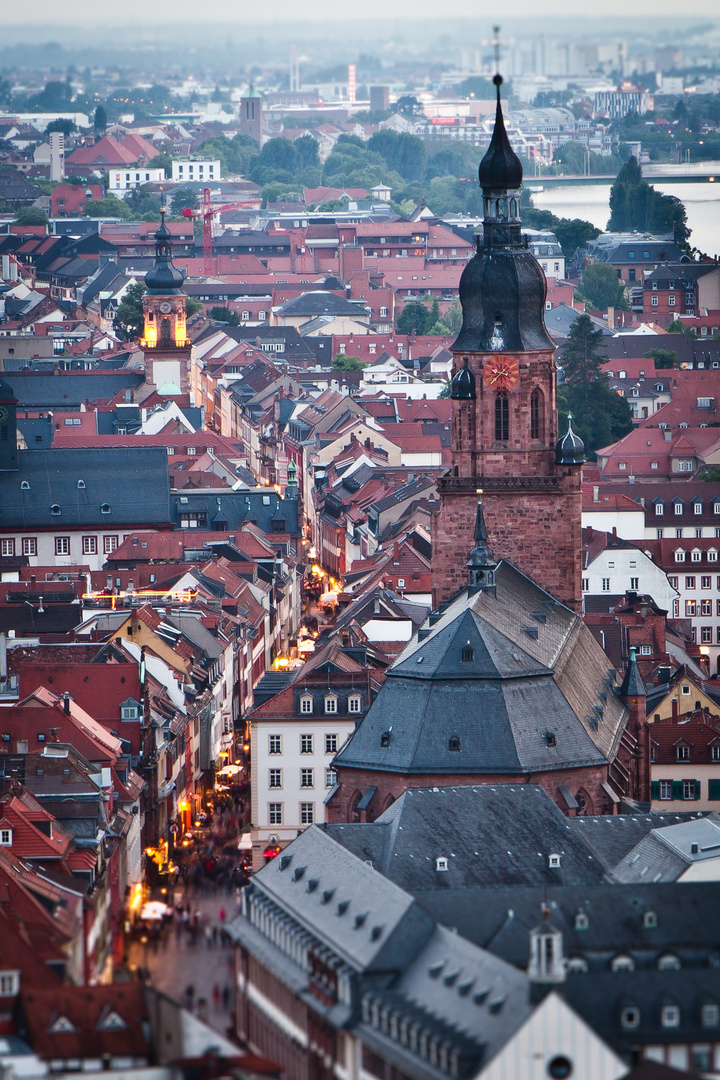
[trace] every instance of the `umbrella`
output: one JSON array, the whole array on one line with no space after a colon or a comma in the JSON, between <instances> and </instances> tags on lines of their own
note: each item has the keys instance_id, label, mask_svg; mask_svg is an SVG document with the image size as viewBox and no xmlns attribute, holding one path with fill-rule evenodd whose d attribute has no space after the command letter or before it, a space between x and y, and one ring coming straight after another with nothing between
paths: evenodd
<instances>
[{"instance_id":1,"label":"umbrella","mask_svg":"<svg viewBox=\"0 0 720 1080\"><path fill-rule=\"evenodd\" d=\"M250 833L244 833L240 838L238 845L238 850L243 850L252 851L252 838Z\"/></svg>"},{"instance_id":2,"label":"umbrella","mask_svg":"<svg viewBox=\"0 0 720 1080\"><path fill-rule=\"evenodd\" d=\"M323 604L329 604L336 603L338 598L338 593L334 591L323 592L318 601Z\"/></svg>"},{"instance_id":3,"label":"umbrella","mask_svg":"<svg viewBox=\"0 0 720 1080\"><path fill-rule=\"evenodd\" d=\"M242 767L234 764L229 764L220 769L218 775L223 776L234 776L242 771Z\"/></svg>"}]
</instances>

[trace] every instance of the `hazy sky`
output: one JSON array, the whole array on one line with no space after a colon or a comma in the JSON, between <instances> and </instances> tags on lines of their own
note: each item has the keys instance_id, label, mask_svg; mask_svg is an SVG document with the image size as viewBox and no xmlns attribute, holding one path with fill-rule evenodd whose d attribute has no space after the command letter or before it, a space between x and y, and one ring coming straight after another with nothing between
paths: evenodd
<instances>
[{"instance_id":1,"label":"hazy sky","mask_svg":"<svg viewBox=\"0 0 720 1080\"><path fill-rule=\"evenodd\" d=\"M0 0L3 25L33 25L40 31L51 31L53 26L76 24L141 23L215 21L224 23L293 22L318 19L340 21L345 17L371 19L460 17L471 18L484 25L502 16L502 4L479 0L445 0L441 7L433 0L369 0L350 9L335 0L305 0L301 8L295 0L274 0L266 5L249 3L245 0L153 0L124 0L117 4L102 4L95 0L37 0L27 5ZM585 14L602 18L607 31L607 18L637 14L638 10L624 0L602 0L592 5L581 4L576 0L542 0L542 6L535 0L515 0L512 6L513 18L556 16L583 25ZM718 19L718 0L688 0L679 8L676 0L655 0L647 12L653 23L664 17L674 18L680 26L689 18Z\"/></svg>"}]
</instances>

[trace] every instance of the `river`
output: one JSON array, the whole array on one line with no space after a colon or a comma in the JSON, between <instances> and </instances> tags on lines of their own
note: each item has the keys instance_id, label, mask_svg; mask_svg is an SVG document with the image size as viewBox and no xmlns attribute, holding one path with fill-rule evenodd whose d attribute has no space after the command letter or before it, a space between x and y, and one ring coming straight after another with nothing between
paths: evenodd
<instances>
[{"instance_id":1,"label":"river","mask_svg":"<svg viewBox=\"0 0 720 1080\"><path fill-rule=\"evenodd\" d=\"M654 184L661 193L676 196L685 204L689 226L692 230L689 243L711 256L720 256L720 174L714 182ZM579 184L548 188L532 196L535 208L549 210L559 217L580 218L590 221L599 228L605 231L609 216L609 204L610 184L586 185ZM531 179L528 186L534 186Z\"/></svg>"}]
</instances>

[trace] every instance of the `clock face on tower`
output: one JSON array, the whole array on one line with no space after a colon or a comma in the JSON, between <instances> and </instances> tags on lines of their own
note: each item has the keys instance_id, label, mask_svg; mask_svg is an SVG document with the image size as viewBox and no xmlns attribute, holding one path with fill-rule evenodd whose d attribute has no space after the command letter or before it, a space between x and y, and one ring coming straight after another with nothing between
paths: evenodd
<instances>
[{"instance_id":1,"label":"clock face on tower","mask_svg":"<svg viewBox=\"0 0 720 1080\"><path fill-rule=\"evenodd\" d=\"M485 364L483 370L483 378L487 386L493 390L504 391L512 389L517 383L519 379L519 367L517 362L512 356L500 354L489 359Z\"/></svg>"},{"instance_id":2,"label":"clock face on tower","mask_svg":"<svg viewBox=\"0 0 720 1080\"><path fill-rule=\"evenodd\" d=\"M160 312L164 314L170 313L172 309L171 303L167 301L163 301L159 306Z\"/></svg>"},{"instance_id":3,"label":"clock face on tower","mask_svg":"<svg viewBox=\"0 0 720 1080\"><path fill-rule=\"evenodd\" d=\"M0 405L0 423L4 423L8 418L9 414L8 410L4 407Z\"/></svg>"}]
</instances>

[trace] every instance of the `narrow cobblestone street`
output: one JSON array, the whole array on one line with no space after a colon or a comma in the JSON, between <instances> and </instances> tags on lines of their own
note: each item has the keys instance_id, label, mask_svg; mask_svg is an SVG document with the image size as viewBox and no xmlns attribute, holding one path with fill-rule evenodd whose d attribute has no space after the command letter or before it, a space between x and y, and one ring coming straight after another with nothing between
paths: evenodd
<instances>
[{"instance_id":1,"label":"narrow cobblestone street","mask_svg":"<svg viewBox=\"0 0 720 1080\"><path fill-rule=\"evenodd\" d=\"M193 941L190 930L175 920L164 929L162 937L157 941L148 940L146 944L136 940L130 945L128 963L132 970L147 969L149 984L191 1009L197 1015L226 1036L232 1020L234 1001L233 952L221 932L224 924L234 917L236 910L235 893L229 894L223 889L214 893L196 888L186 896L179 888L174 900L190 904L193 913L199 912L199 926Z\"/></svg>"}]
</instances>

